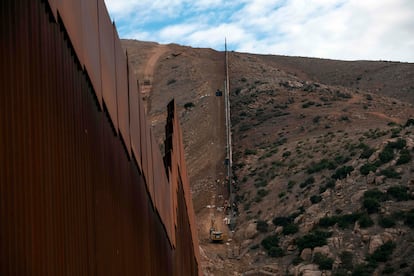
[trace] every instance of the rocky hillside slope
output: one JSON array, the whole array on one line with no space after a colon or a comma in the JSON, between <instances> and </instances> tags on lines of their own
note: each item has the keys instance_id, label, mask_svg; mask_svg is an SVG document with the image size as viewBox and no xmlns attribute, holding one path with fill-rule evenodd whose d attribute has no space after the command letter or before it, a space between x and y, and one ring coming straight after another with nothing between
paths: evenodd
<instances>
[{"instance_id":1,"label":"rocky hillside slope","mask_svg":"<svg viewBox=\"0 0 414 276\"><path fill-rule=\"evenodd\" d=\"M413 164L414 128L414 64L383 62L347 62L315 59L230 53L231 117L232 121L235 183L238 212L235 233L228 232L229 240L222 244L209 244L208 233L211 217L222 218L219 213L223 204L223 188L215 181L223 179L224 138L222 100L214 95L215 89L222 89L224 77L223 53L207 49L196 49L174 45L163 45L133 41L124 41L137 75L145 89L148 113L152 116L155 136L162 140L164 109L170 98L175 97L181 113L189 174L192 183L205 275L251 274L257 275L370 275L374 272L397 275L414 274L414 168Z\"/></svg>"},{"instance_id":2,"label":"rocky hillside slope","mask_svg":"<svg viewBox=\"0 0 414 276\"><path fill-rule=\"evenodd\" d=\"M243 258L249 259L250 270L267 270L279 275L321 275L322 271L327 275L371 275L374 271L398 275L411 275L414 270L413 224L414 212L414 168L412 159L414 143L414 109L409 99L413 96L409 93L399 99L386 97L375 86L387 87L389 83L397 87L411 87L413 79L404 79L400 84L397 80L385 78L387 72L376 72L384 78L378 79L365 89L357 88L343 80L323 75L328 73L323 60L317 60L318 68L301 66L296 58L259 56L233 53L231 57L232 116L234 149L234 170L237 177L240 216L235 238L241 244L241 251L247 251ZM351 64L335 61L339 68L338 73L346 67L355 69L343 73L350 75L367 70L364 64L380 68L383 62L373 63L356 62ZM398 68L396 74L403 76L413 74L413 64L390 64ZM386 94L398 95L401 91L386 90ZM298 67L286 69L289 62ZM333 61L326 61L328 69ZM327 81L321 82L322 76Z\"/></svg>"}]
</instances>

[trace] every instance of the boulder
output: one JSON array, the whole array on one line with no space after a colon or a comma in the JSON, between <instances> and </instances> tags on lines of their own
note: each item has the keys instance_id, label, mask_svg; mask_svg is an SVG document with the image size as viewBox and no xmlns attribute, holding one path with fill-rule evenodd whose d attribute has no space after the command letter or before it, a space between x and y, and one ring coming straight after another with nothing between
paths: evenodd
<instances>
[{"instance_id":1,"label":"boulder","mask_svg":"<svg viewBox=\"0 0 414 276\"><path fill-rule=\"evenodd\" d=\"M244 232L244 235L245 239L253 239L257 234L258 233L256 227L256 223L250 223L246 228Z\"/></svg>"},{"instance_id":2,"label":"boulder","mask_svg":"<svg viewBox=\"0 0 414 276\"><path fill-rule=\"evenodd\" d=\"M342 247L343 239L342 237L332 237L327 239L328 245L336 249L338 249Z\"/></svg>"},{"instance_id":3,"label":"boulder","mask_svg":"<svg viewBox=\"0 0 414 276\"><path fill-rule=\"evenodd\" d=\"M373 235L375 236L371 236L369 246L369 254L371 254L379 247L383 244L383 241L381 235Z\"/></svg>"},{"instance_id":4,"label":"boulder","mask_svg":"<svg viewBox=\"0 0 414 276\"><path fill-rule=\"evenodd\" d=\"M300 256L304 261L309 261L307 262L311 261L312 257L312 249L310 248L307 248L303 249Z\"/></svg>"},{"instance_id":5,"label":"boulder","mask_svg":"<svg viewBox=\"0 0 414 276\"><path fill-rule=\"evenodd\" d=\"M297 273L295 273L295 275L310 276L322 276L322 272L319 270L317 265L315 264L307 264L303 265L300 265L298 266Z\"/></svg>"},{"instance_id":6,"label":"boulder","mask_svg":"<svg viewBox=\"0 0 414 276\"><path fill-rule=\"evenodd\" d=\"M324 245L326 246L316 247L313 249L313 256L317 253L319 253L326 256L331 257L333 257L333 254L332 254L328 245Z\"/></svg>"},{"instance_id":7,"label":"boulder","mask_svg":"<svg viewBox=\"0 0 414 276\"><path fill-rule=\"evenodd\" d=\"M281 234L283 231L283 226L277 226L275 230L275 234Z\"/></svg>"}]
</instances>

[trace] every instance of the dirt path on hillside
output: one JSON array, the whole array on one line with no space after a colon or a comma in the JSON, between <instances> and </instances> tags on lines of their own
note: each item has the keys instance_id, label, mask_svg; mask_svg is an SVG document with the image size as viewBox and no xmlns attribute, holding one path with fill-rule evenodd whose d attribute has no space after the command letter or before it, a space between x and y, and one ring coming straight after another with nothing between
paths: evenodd
<instances>
[{"instance_id":1,"label":"dirt path on hillside","mask_svg":"<svg viewBox=\"0 0 414 276\"><path fill-rule=\"evenodd\" d=\"M140 85L140 90L141 94L143 94L145 98L149 98L148 99L146 106L146 111L149 112L151 108L151 97L149 97L152 91L153 79L155 68L161 56L166 53L168 49L166 45L157 45L152 51L145 65L142 78L143 80Z\"/></svg>"}]
</instances>

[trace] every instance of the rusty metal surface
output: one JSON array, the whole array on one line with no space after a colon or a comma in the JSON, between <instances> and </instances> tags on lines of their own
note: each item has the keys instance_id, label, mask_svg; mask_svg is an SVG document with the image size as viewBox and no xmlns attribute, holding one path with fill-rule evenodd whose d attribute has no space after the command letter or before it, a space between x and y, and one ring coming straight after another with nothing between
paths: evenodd
<instances>
[{"instance_id":1,"label":"rusty metal surface","mask_svg":"<svg viewBox=\"0 0 414 276\"><path fill-rule=\"evenodd\" d=\"M140 133L140 123L139 100L139 94L138 85L133 72L132 68L128 65L128 82L130 113L130 130L131 150L135 158L138 167L141 172L142 170L141 156Z\"/></svg>"},{"instance_id":2,"label":"rusty metal surface","mask_svg":"<svg viewBox=\"0 0 414 276\"><path fill-rule=\"evenodd\" d=\"M114 45L114 35L113 26L108 14L104 1L105 0L97 0L98 4L98 18L99 26L100 48L101 71L102 89L103 100L108 112L115 130L117 132L118 128L117 107L116 84L115 54Z\"/></svg>"},{"instance_id":3,"label":"rusty metal surface","mask_svg":"<svg viewBox=\"0 0 414 276\"><path fill-rule=\"evenodd\" d=\"M85 66L86 70L91 82L97 99L99 103L101 110L102 108L102 82L101 78L100 55L99 27L98 16L97 1L81 1L82 5L82 9L83 37L83 65Z\"/></svg>"},{"instance_id":4,"label":"rusty metal surface","mask_svg":"<svg viewBox=\"0 0 414 276\"><path fill-rule=\"evenodd\" d=\"M114 35L115 66L116 72L116 80L117 88L116 93L117 97L118 123L119 131L124 142L126 146L129 156L131 156L130 139L130 127L129 116L130 112L129 108L128 87L128 80L127 61L125 52L122 48L121 44L115 25L113 29Z\"/></svg>"},{"instance_id":5,"label":"rusty metal surface","mask_svg":"<svg viewBox=\"0 0 414 276\"><path fill-rule=\"evenodd\" d=\"M69 38L80 62L84 60L83 53L84 44L83 41L84 36L83 35L83 26L82 3L81 5L82 0L73 0L69 1L61 0L58 6L58 10L60 17L61 17L66 30L68 32Z\"/></svg>"},{"instance_id":6,"label":"rusty metal surface","mask_svg":"<svg viewBox=\"0 0 414 276\"><path fill-rule=\"evenodd\" d=\"M83 32L82 56L68 41L69 31L49 13L55 9L61 14L60 1L20 0L0 1L0 50L4 58L0 64L0 170L0 275L199 275L199 262L197 241L194 235L194 222L188 201L192 195L188 194L189 184L185 174L182 142L177 117L172 121L176 128L170 128L170 159L166 176L164 164L145 117L144 106L138 92L137 82L128 78L127 62L115 63L115 56L122 56L115 42L110 20L101 0L82 3L83 11L73 8L72 12L85 17L78 22L97 22L90 15L99 13L99 28L81 26L84 32L100 32L87 38ZM108 84L108 95L102 95L107 108L102 110L95 98L100 98L94 80L96 76L102 76L102 84ZM97 67L98 55L87 57L97 42L96 37L100 37L98 48L107 60ZM118 121L118 113L122 138L113 134ZM137 162L127 156L124 147L134 152ZM116 83L124 83L119 96ZM126 115L128 124L121 126ZM131 143L127 142L124 135L130 137ZM75 18L68 14L63 18ZM125 114L118 112L131 109Z\"/></svg>"}]
</instances>

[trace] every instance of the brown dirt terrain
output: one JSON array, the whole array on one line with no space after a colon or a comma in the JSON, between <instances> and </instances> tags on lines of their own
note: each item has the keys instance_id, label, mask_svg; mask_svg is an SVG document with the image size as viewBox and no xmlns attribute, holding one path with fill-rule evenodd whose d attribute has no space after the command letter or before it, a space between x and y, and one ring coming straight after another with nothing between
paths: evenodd
<instances>
[{"instance_id":1,"label":"brown dirt terrain","mask_svg":"<svg viewBox=\"0 0 414 276\"><path fill-rule=\"evenodd\" d=\"M414 235L404 218L414 206L413 162L398 163L403 154L413 155L414 129L405 123L414 116L414 64L403 63L358 61L350 62L291 57L230 53L230 77L232 114L234 165L237 187L237 200L240 212L234 234L227 231L228 241L222 244L211 244L208 239L208 231L213 217L220 228L224 230L222 208L225 195L223 183L225 150L224 97L215 97L215 90L224 88L224 54L212 50L125 40L124 44L139 80L148 80L144 90L155 137L161 141L163 137L166 104L174 97L180 112L180 118L183 128L186 157L199 233L203 270L206 275L238 275L251 271L259 275L320 275L321 271L327 275L346 275L362 269L373 269L362 261L388 239L396 246L388 262L379 262L371 272L403 275L414 271ZM396 185L408 190L402 202L390 196L382 203L380 212L367 214L362 204L365 191L375 189L385 193ZM325 228L318 225L320 218L360 213L374 221L374 226L361 228L359 220L344 228L335 225ZM303 237L316 231L330 231L331 236L325 245L305 249L311 252L310 258L297 247ZM394 148L392 160L380 163L379 158L388 144L397 142L404 139L405 146ZM318 249L335 263L330 269L319 269L314 256ZM285 227L272 223L276 217L293 217L291 224L298 228L297 232L285 233ZM400 211L400 218L395 217L396 225L386 230L380 226L383 217L392 216ZM278 244L273 246L272 253L261 244L264 238L277 235ZM366 164L375 165L375 170L366 176L360 172ZM352 252L351 262L345 266L342 257L344 251ZM327 167L310 172L323 159Z\"/></svg>"}]
</instances>

